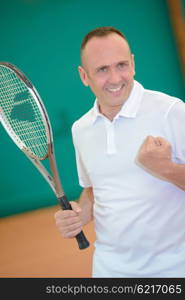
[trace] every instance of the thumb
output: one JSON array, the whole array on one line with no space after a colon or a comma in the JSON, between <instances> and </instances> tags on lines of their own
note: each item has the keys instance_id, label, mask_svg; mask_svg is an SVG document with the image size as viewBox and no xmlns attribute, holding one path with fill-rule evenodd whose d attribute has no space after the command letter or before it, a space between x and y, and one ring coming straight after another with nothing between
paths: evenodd
<instances>
[{"instance_id":1,"label":"thumb","mask_svg":"<svg viewBox=\"0 0 185 300\"><path fill-rule=\"evenodd\" d=\"M164 143L163 142L160 137L154 137L154 141L156 146L160 146Z\"/></svg>"},{"instance_id":2,"label":"thumb","mask_svg":"<svg viewBox=\"0 0 185 300\"><path fill-rule=\"evenodd\" d=\"M165 139L165 138L158 136L157 138L156 136L156 140L159 141L157 142L161 144L159 145L169 144L168 140Z\"/></svg>"},{"instance_id":3,"label":"thumb","mask_svg":"<svg viewBox=\"0 0 185 300\"><path fill-rule=\"evenodd\" d=\"M74 212L75 211L76 213L80 213L82 210L78 203L74 201L70 201L71 206Z\"/></svg>"}]
</instances>

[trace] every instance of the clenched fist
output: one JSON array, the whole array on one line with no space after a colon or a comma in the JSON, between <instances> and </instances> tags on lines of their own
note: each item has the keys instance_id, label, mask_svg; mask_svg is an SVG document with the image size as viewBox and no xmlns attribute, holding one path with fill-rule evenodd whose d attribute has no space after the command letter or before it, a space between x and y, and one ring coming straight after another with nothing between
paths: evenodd
<instances>
[{"instance_id":1,"label":"clenched fist","mask_svg":"<svg viewBox=\"0 0 185 300\"><path fill-rule=\"evenodd\" d=\"M165 176L169 169L172 163L172 151L170 143L165 139L161 137L158 137L148 136L145 140L143 144L141 146L137 157L137 161L144 167L149 171L150 171L156 175L165 178Z\"/></svg>"}]
</instances>

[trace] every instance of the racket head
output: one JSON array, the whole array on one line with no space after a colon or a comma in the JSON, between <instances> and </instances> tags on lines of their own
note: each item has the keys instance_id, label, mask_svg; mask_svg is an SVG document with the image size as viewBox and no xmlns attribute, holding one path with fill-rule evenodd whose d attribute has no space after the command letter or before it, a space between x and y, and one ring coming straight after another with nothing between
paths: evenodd
<instances>
[{"instance_id":1,"label":"racket head","mask_svg":"<svg viewBox=\"0 0 185 300\"><path fill-rule=\"evenodd\" d=\"M52 130L51 128L50 121L43 103L36 89L26 76L14 65L7 62L0 62L0 119L6 131L20 149L26 153L29 156L36 159L42 160L46 158L53 142Z\"/></svg>"}]
</instances>

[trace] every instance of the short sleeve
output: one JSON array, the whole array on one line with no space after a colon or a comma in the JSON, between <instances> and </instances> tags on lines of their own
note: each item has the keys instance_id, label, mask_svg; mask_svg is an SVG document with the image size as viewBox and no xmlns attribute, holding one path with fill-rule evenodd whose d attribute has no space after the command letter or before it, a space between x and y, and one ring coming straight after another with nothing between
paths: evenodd
<instances>
[{"instance_id":1,"label":"short sleeve","mask_svg":"<svg viewBox=\"0 0 185 300\"><path fill-rule=\"evenodd\" d=\"M166 116L165 125L168 137L171 142L173 146L173 157L180 163L185 163L185 104L182 100L177 100L171 107L171 108Z\"/></svg>"},{"instance_id":2,"label":"short sleeve","mask_svg":"<svg viewBox=\"0 0 185 300\"><path fill-rule=\"evenodd\" d=\"M78 177L80 186L84 188L91 187L92 185L88 175L82 159L79 151L78 148L77 136L75 128L75 122L72 127L72 135L74 148L75 150L76 162Z\"/></svg>"}]
</instances>

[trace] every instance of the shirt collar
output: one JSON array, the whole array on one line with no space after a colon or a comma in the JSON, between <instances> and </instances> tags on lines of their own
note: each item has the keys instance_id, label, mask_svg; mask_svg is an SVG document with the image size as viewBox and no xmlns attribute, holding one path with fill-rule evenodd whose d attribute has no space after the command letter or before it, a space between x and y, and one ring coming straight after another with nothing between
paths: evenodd
<instances>
[{"instance_id":1,"label":"shirt collar","mask_svg":"<svg viewBox=\"0 0 185 300\"><path fill-rule=\"evenodd\" d=\"M143 86L138 82L135 79L134 82L133 87L129 96L125 103L123 105L121 109L115 117L114 119L116 119L120 117L120 116L128 118L135 118L137 114L141 101L141 100L144 90ZM92 122L94 123L99 117L103 117L104 116L100 113L98 105L98 100L96 99L94 104L93 111L93 118Z\"/></svg>"}]
</instances>

